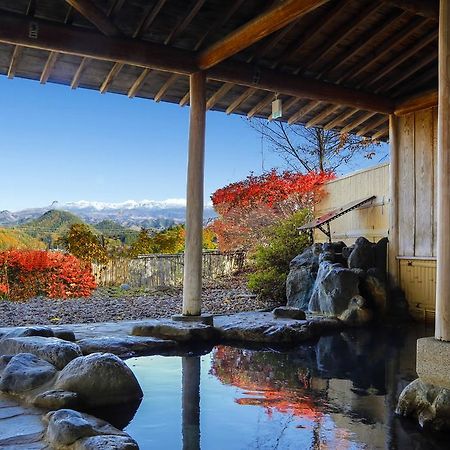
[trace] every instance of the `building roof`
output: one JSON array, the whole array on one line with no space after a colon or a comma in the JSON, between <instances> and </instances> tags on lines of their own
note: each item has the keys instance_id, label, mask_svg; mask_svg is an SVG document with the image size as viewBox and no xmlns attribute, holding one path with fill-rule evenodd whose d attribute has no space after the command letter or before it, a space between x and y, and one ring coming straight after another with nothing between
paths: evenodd
<instances>
[{"instance_id":1,"label":"building roof","mask_svg":"<svg viewBox=\"0 0 450 450\"><path fill-rule=\"evenodd\" d=\"M241 0L0 0L0 73L11 77L19 77L83 88L187 105L189 101L189 73L206 69L208 109L247 116L268 118L271 113L271 103L275 96L283 100L283 121L335 129L384 140L388 135L388 114L393 112L410 97L425 93L428 102L434 103L437 80L438 1L396 0L283 0L291 8L290 15L274 15L284 5L281 1ZM233 38L248 45L233 54ZM271 27L271 32L259 40L258 30Z\"/></svg>"}]
</instances>

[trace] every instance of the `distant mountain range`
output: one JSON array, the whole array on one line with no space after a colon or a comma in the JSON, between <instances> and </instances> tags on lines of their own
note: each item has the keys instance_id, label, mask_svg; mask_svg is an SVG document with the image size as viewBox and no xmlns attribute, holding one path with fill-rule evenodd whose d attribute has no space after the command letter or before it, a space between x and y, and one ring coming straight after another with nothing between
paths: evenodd
<instances>
[{"instance_id":1,"label":"distant mountain range","mask_svg":"<svg viewBox=\"0 0 450 450\"><path fill-rule=\"evenodd\" d=\"M0 226L12 226L23 225L30 221L40 217L49 210L67 211L74 214L89 224L97 224L102 221L109 220L128 228L138 229L141 227L162 229L175 224L184 222L186 205L184 199L171 199L163 201L144 200L138 201L131 200L120 203L111 203L82 201L72 202L62 204L55 202L46 207L36 208L30 208L14 212L6 210L0 212ZM204 219L208 220L216 216L212 206L206 206L204 210Z\"/></svg>"}]
</instances>

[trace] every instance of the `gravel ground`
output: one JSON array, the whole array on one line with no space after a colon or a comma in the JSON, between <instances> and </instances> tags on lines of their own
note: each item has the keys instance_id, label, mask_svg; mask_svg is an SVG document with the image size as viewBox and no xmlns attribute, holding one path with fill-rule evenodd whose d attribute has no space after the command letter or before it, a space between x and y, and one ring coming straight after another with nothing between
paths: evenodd
<instances>
[{"instance_id":1,"label":"gravel ground","mask_svg":"<svg viewBox=\"0 0 450 450\"><path fill-rule=\"evenodd\" d=\"M150 289L139 289L101 288L96 290L90 298L65 299L61 300L42 298L36 298L23 302L0 301L0 327L43 324L57 325L61 324L106 322L124 320L136 320L150 318L168 317L181 312L182 298L182 288L165 287ZM233 278L223 279L205 284L203 292L203 312L218 314L273 308L279 305L272 301L258 299L247 290L243 278Z\"/></svg>"}]
</instances>

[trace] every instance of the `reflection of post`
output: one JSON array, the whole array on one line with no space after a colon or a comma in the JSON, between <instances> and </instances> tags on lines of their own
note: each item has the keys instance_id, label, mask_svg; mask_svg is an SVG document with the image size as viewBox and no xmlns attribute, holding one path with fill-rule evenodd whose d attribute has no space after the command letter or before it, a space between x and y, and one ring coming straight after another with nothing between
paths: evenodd
<instances>
[{"instance_id":1,"label":"reflection of post","mask_svg":"<svg viewBox=\"0 0 450 450\"><path fill-rule=\"evenodd\" d=\"M200 357L182 357L182 424L183 446L183 450L200 450Z\"/></svg>"}]
</instances>

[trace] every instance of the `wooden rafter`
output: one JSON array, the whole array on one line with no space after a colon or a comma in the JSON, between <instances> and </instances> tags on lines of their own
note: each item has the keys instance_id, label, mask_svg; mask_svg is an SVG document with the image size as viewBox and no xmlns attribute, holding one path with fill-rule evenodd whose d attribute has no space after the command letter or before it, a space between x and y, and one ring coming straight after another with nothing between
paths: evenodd
<instances>
[{"instance_id":1,"label":"wooden rafter","mask_svg":"<svg viewBox=\"0 0 450 450\"><path fill-rule=\"evenodd\" d=\"M208 69L216 65L248 47L274 32L286 26L303 15L315 9L329 0L285 0L285 1L247 23L223 38L200 53L198 60L198 67L203 70Z\"/></svg>"},{"instance_id":2,"label":"wooden rafter","mask_svg":"<svg viewBox=\"0 0 450 450\"><path fill-rule=\"evenodd\" d=\"M383 129L375 133L372 137L372 139L376 141L376 140L380 140L384 137L387 137L389 133L389 129L387 128L383 128Z\"/></svg>"},{"instance_id":3,"label":"wooden rafter","mask_svg":"<svg viewBox=\"0 0 450 450\"><path fill-rule=\"evenodd\" d=\"M71 89L76 89L79 85L80 80L82 74L89 62L89 58L85 57L83 57L72 79L71 84Z\"/></svg>"},{"instance_id":4,"label":"wooden rafter","mask_svg":"<svg viewBox=\"0 0 450 450\"><path fill-rule=\"evenodd\" d=\"M230 104L226 110L226 114L230 114L235 111L238 107L254 94L257 90L256 88L249 88Z\"/></svg>"},{"instance_id":5,"label":"wooden rafter","mask_svg":"<svg viewBox=\"0 0 450 450\"><path fill-rule=\"evenodd\" d=\"M387 3L410 12L411 13L419 15L438 21L439 19L439 0L380 0Z\"/></svg>"},{"instance_id":6,"label":"wooden rafter","mask_svg":"<svg viewBox=\"0 0 450 450\"><path fill-rule=\"evenodd\" d=\"M429 22L425 19L421 18L415 18L406 24L406 26L401 29L379 45L378 47L365 58L360 58L362 59L353 65L351 70L346 70L334 81L338 84L355 79L362 73L369 69L392 51L394 47L401 44L411 37L418 29L419 29Z\"/></svg>"},{"instance_id":7,"label":"wooden rafter","mask_svg":"<svg viewBox=\"0 0 450 450\"><path fill-rule=\"evenodd\" d=\"M426 55L422 57L410 65L406 68L402 70L402 73L397 76L393 79L388 80L375 90L376 93L383 92L389 92L401 83L411 77L425 67L437 59L437 48L435 48Z\"/></svg>"},{"instance_id":8,"label":"wooden rafter","mask_svg":"<svg viewBox=\"0 0 450 450\"><path fill-rule=\"evenodd\" d=\"M110 17L115 17L123 6L125 2L125 0L114 0L111 4L111 5L107 13L107 16Z\"/></svg>"},{"instance_id":9,"label":"wooden rafter","mask_svg":"<svg viewBox=\"0 0 450 450\"><path fill-rule=\"evenodd\" d=\"M346 134L351 132L360 125L362 124L376 115L378 113L369 112L364 114L354 121L342 128L341 131L342 134Z\"/></svg>"},{"instance_id":10,"label":"wooden rafter","mask_svg":"<svg viewBox=\"0 0 450 450\"><path fill-rule=\"evenodd\" d=\"M127 95L129 98L133 98L144 84L149 74L151 73L151 69L147 68L143 70L139 76L135 81L128 91Z\"/></svg>"},{"instance_id":11,"label":"wooden rafter","mask_svg":"<svg viewBox=\"0 0 450 450\"><path fill-rule=\"evenodd\" d=\"M359 130L356 134L359 136L367 136L368 133L373 130L377 128L381 125L388 122L388 116L384 115L382 117L370 122L364 127Z\"/></svg>"},{"instance_id":12,"label":"wooden rafter","mask_svg":"<svg viewBox=\"0 0 450 450\"><path fill-rule=\"evenodd\" d=\"M367 17L375 13L381 6L379 2L373 2L369 7L365 7L354 17L350 20L335 33L334 33L323 43L317 48L312 51L311 53L315 58L309 59L310 63L306 64L304 68L300 67L294 73L299 73L303 70L310 69L317 66L318 63L328 56L331 51L332 51L353 33L355 28L367 21Z\"/></svg>"},{"instance_id":13,"label":"wooden rafter","mask_svg":"<svg viewBox=\"0 0 450 450\"><path fill-rule=\"evenodd\" d=\"M247 117L250 118L254 117L255 115L267 106L273 101L274 97L273 93L269 93L259 102L247 113Z\"/></svg>"},{"instance_id":14,"label":"wooden rafter","mask_svg":"<svg viewBox=\"0 0 450 450\"><path fill-rule=\"evenodd\" d=\"M328 74L332 73L345 65L351 58L369 48L380 36L384 35L399 21L409 16L409 13L402 12L391 15L388 19L384 19L379 23L377 27L370 31L370 34L362 40L359 36L356 41L356 42L345 51L343 53L339 54L335 61L331 61L328 65L326 65L317 73L317 77L321 78L324 74Z\"/></svg>"},{"instance_id":15,"label":"wooden rafter","mask_svg":"<svg viewBox=\"0 0 450 450\"><path fill-rule=\"evenodd\" d=\"M7 77L10 79L13 79L15 75L16 69L23 51L23 48L17 45L15 45L12 53L7 73ZM26 15L30 17L34 16L36 4L36 0L29 0L26 11Z\"/></svg>"},{"instance_id":16,"label":"wooden rafter","mask_svg":"<svg viewBox=\"0 0 450 450\"><path fill-rule=\"evenodd\" d=\"M179 23L172 31L166 39L165 38L164 44L167 45L171 44L189 25L195 17L203 5L205 0L194 0L192 8L189 12ZM162 99L163 96L170 88L179 78L179 75L175 75L170 76L170 77L155 96L154 100L158 102Z\"/></svg>"},{"instance_id":17,"label":"wooden rafter","mask_svg":"<svg viewBox=\"0 0 450 450\"><path fill-rule=\"evenodd\" d=\"M99 30L106 36L117 36L122 35L120 31L111 21L105 13L101 10L90 0L64 0L72 7L88 20Z\"/></svg>"},{"instance_id":18,"label":"wooden rafter","mask_svg":"<svg viewBox=\"0 0 450 450\"><path fill-rule=\"evenodd\" d=\"M357 87L358 88L365 86L366 88L372 86L380 80L390 73L400 65L408 60L425 47L435 42L437 37L437 31L432 31L422 38L421 38L411 47L407 50L402 52L394 57L391 61L385 64L384 68L378 71L374 76L372 75L358 84Z\"/></svg>"},{"instance_id":19,"label":"wooden rafter","mask_svg":"<svg viewBox=\"0 0 450 450\"><path fill-rule=\"evenodd\" d=\"M56 62L58 55L58 53L54 52L50 52L40 78L40 82L41 84L45 84L47 82L53 68Z\"/></svg>"},{"instance_id":20,"label":"wooden rafter","mask_svg":"<svg viewBox=\"0 0 450 450\"><path fill-rule=\"evenodd\" d=\"M319 124L330 115L342 107L339 105L331 105L327 107L319 114L306 123L305 126L308 128L315 126Z\"/></svg>"},{"instance_id":21,"label":"wooden rafter","mask_svg":"<svg viewBox=\"0 0 450 450\"><path fill-rule=\"evenodd\" d=\"M154 98L155 102L160 102L164 95L173 83L174 83L179 79L180 75L178 74L173 74L169 76L169 77L156 94Z\"/></svg>"},{"instance_id":22,"label":"wooden rafter","mask_svg":"<svg viewBox=\"0 0 450 450\"><path fill-rule=\"evenodd\" d=\"M124 65L123 63L115 63L109 72L107 76L101 85L99 90L102 94L106 93L113 82L118 73L121 71Z\"/></svg>"},{"instance_id":23,"label":"wooden rafter","mask_svg":"<svg viewBox=\"0 0 450 450\"><path fill-rule=\"evenodd\" d=\"M150 27L165 4L168 0L158 0L155 6L149 5L147 14L143 16L141 20L135 30L132 36L133 38L137 38L146 32Z\"/></svg>"},{"instance_id":24,"label":"wooden rafter","mask_svg":"<svg viewBox=\"0 0 450 450\"><path fill-rule=\"evenodd\" d=\"M349 109L341 114L331 121L323 126L324 129L329 130L334 128L339 125L340 125L346 120L358 112L354 109Z\"/></svg>"},{"instance_id":25,"label":"wooden rafter","mask_svg":"<svg viewBox=\"0 0 450 450\"><path fill-rule=\"evenodd\" d=\"M189 102L190 98L190 92L188 91L183 97L180 101L179 104L180 106L184 106Z\"/></svg>"},{"instance_id":26,"label":"wooden rafter","mask_svg":"<svg viewBox=\"0 0 450 450\"><path fill-rule=\"evenodd\" d=\"M171 32L164 41L165 45L167 45L171 43L186 29L197 14L203 5L206 0L194 0L190 8L188 8L189 12L178 24L177 26L173 28Z\"/></svg>"},{"instance_id":27,"label":"wooden rafter","mask_svg":"<svg viewBox=\"0 0 450 450\"><path fill-rule=\"evenodd\" d=\"M214 107L215 104L222 98L234 87L234 83L224 83L207 101L207 110L209 110Z\"/></svg>"},{"instance_id":28,"label":"wooden rafter","mask_svg":"<svg viewBox=\"0 0 450 450\"><path fill-rule=\"evenodd\" d=\"M288 124L293 124L297 122L304 116L308 114L321 104L320 102L309 102L302 108L294 114L288 118Z\"/></svg>"},{"instance_id":29,"label":"wooden rafter","mask_svg":"<svg viewBox=\"0 0 450 450\"><path fill-rule=\"evenodd\" d=\"M23 47L16 45L12 53L8 70L7 75L9 79L13 79L15 75L16 69L21 55L23 51Z\"/></svg>"}]
</instances>

